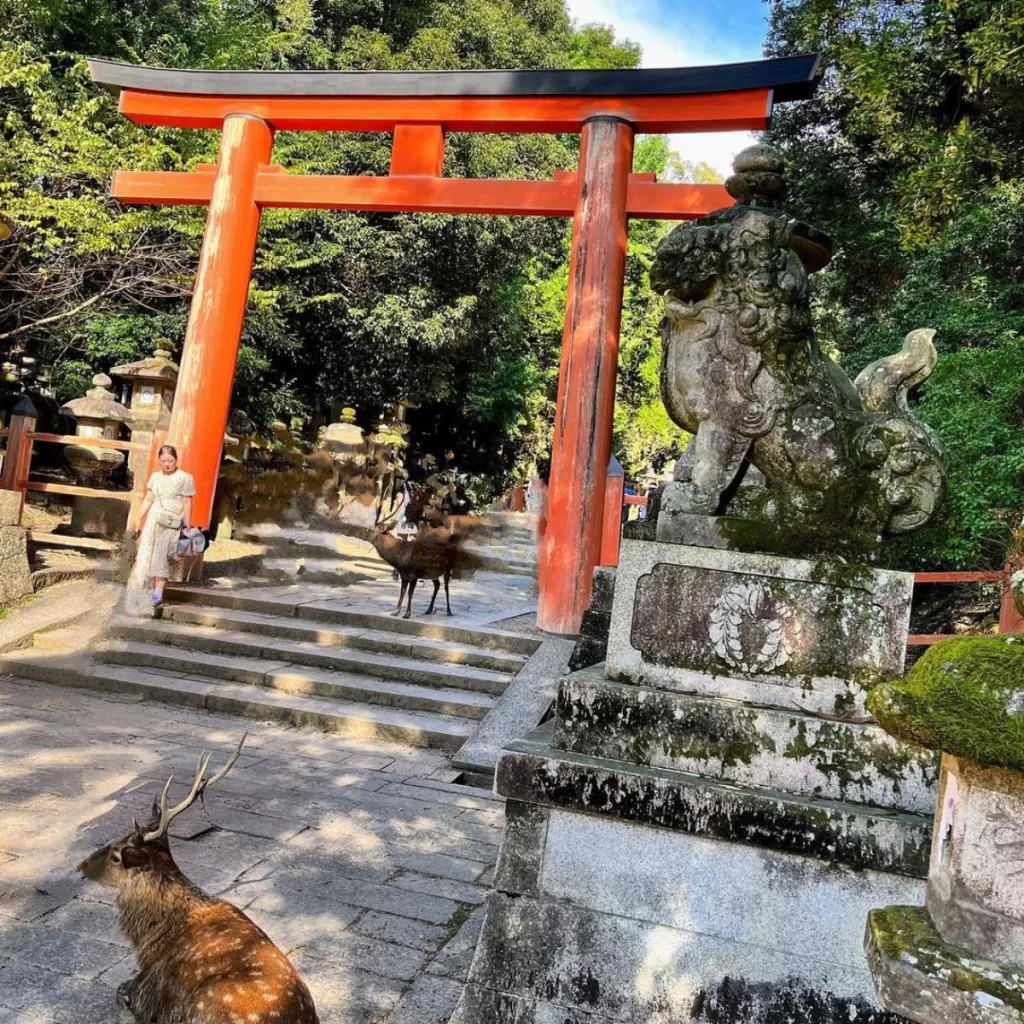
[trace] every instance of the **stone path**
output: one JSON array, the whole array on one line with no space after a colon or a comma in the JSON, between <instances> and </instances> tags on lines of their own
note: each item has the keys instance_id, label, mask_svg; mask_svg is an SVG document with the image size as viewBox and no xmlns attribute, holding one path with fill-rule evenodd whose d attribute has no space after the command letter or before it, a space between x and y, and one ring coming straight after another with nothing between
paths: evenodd
<instances>
[{"instance_id":1,"label":"stone path","mask_svg":"<svg viewBox=\"0 0 1024 1024\"><path fill-rule=\"evenodd\" d=\"M440 1024L448 1019L464 982L481 922L478 909L492 875L503 823L503 805L491 794L454 785L445 758L435 751L339 739L225 716L6 678L0 678L0 1024L111 1024L126 1020L115 1012L114 990L132 971L132 955L116 929L110 892L81 881L71 869L83 855L130 829L132 816L145 816L154 793L170 773L189 778L198 753L208 748L220 764L243 730L250 733L243 756L227 778L172 828L175 856L194 882L241 905L292 958L313 992L322 1024Z\"/></svg>"},{"instance_id":2,"label":"stone path","mask_svg":"<svg viewBox=\"0 0 1024 1024\"><path fill-rule=\"evenodd\" d=\"M114 605L119 592L113 588L90 581L76 581L61 584L28 598L10 614L0 619L0 652L30 644L33 634L58 628L87 616L91 619L103 619Z\"/></svg>"},{"instance_id":3,"label":"stone path","mask_svg":"<svg viewBox=\"0 0 1024 1024\"><path fill-rule=\"evenodd\" d=\"M273 603L307 606L311 608L381 615L389 615L394 610L400 591L400 583L392 579L389 571L375 579L338 585L303 582L294 584L253 586L244 580L228 579L223 584L189 588L206 591L228 591L241 597L251 597ZM531 578L481 570L468 579L453 579L450 586L453 616L444 615L443 590L439 597L441 612L434 621L450 626L480 627L493 624L504 618L524 615L536 610L535 583ZM432 584L425 582L418 586L413 599L413 618L430 621L424 614L432 594Z\"/></svg>"}]
</instances>

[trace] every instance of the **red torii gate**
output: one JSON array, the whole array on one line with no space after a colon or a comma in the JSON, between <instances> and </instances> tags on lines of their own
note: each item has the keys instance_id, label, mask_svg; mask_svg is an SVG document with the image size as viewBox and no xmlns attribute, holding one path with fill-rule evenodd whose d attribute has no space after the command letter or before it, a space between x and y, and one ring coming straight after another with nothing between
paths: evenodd
<instances>
[{"instance_id":1,"label":"red torii gate","mask_svg":"<svg viewBox=\"0 0 1024 1024\"><path fill-rule=\"evenodd\" d=\"M710 67L617 71L336 72L214 72L152 68L90 60L93 80L120 93L119 111L137 124L221 130L219 162L187 172L117 172L111 195L126 203L209 205L169 434L196 482L195 523L209 525L261 212L272 207L573 217L573 238L550 481L548 521L541 552L538 626L554 633L575 633L589 599L592 573L600 553L605 474L609 463L629 217L689 220L733 202L719 185L656 184L653 175L632 174L634 135L766 128L775 102L808 98L815 87L816 55ZM441 176L446 132L580 133L580 163L577 172L558 172L552 181L446 179ZM393 132L391 169L388 177L293 175L270 163L274 134L277 130Z\"/></svg>"}]
</instances>

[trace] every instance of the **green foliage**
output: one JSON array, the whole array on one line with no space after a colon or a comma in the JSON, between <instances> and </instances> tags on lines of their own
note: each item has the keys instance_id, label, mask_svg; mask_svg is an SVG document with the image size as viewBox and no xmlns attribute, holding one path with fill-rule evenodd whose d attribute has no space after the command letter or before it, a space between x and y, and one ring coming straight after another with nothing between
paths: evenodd
<instances>
[{"instance_id":1,"label":"green foliage","mask_svg":"<svg viewBox=\"0 0 1024 1024\"><path fill-rule=\"evenodd\" d=\"M930 648L912 668L905 679L877 686L868 696L868 708L885 730L902 740L990 766L1024 770L1024 718L1015 710L1024 696L1024 635L993 637L966 637L947 640Z\"/></svg>"},{"instance_id":2,"label":"green foliage","mask_svg":"<svg viewBox=\"0 0 1024 1024\"><path fill-rule=\"evenodd\" d=\"M1011 531L1024 513L1024 446L1019 439L1024 388L1020 343L1024 326L1024 196L1020 184L1024 161L1024 12L1017 0L773 0L769 51L778 54L820 49L826 76L816 99L780 109L766 139L783 149L791 168L791 208L832 235L839 245L834 263L815 278L818 339L854 374L872 360L896 350L906 332L919 327L936 327L940 364L915 401L916 411L939 432L950 454L950 494L945 515L933 527L889 547L890 563L905 568L1001 566Z\"/></svg>"},{"instance_id":3,"label":"green foliage","mask_svg":"<svg viewBox=\"0 0 1024 1024\"><path fill-rule=\"evenodd\" d=\"M4 145L0 150L0 206L17 224L16 240L0 254L0 347L30 350L50 371L58 400L80 394L92 373L151 351L158 336L180 347L204 219L202 208L123 208L107 199L111 175L120 168L179 170L216 159L217 134L135 127L118 115L114 98L90 84L83 54L167 66L401 70L502 67L631 67L640 51L602 27L573 28L562 0L119 0L0 0L0 98L4 111ZM424 448L454 446L462 467L500 477L544 445L557 378L558 346L537 329L536 291L555 296L564 284L565 224L553 220L400 216L277 210L264 215L236 381L235 402L260 424L294 415L311 417L344 403L359 407L365 419L400 398L420 403L414 434ZM445 173L452 176L547 178L577 161L575 137L453 135L448 138ZM274 161L296 173L383 174L390 164L389 136L280 133L275 142Z\"/></svg>"}]
</instances>

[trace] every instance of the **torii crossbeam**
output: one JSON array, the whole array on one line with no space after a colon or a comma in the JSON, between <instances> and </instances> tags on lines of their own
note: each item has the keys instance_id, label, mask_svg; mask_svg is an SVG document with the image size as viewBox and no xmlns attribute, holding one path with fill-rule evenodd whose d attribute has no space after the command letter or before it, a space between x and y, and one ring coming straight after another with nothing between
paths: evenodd
<instances>
[{"instance_id":1,"label":"torii crossbeam","mask_svg":"<svg viewBox=\"0 0 1024 1024\"><path fill-rule=\"evenodd\" d=\"M555 633L576 633L589 598L592 572L599 559L605 474L610 456L629 217L688 220L732 203L719 185L657 184L653 175L631 173L635 133L682 133L765 128L776 102L806 98L814 91L818 58L808 55L726 66L622 71L327 72L214 72L150 68L92 60L93 80L120 93L120 112L137 124L221 130L219 162L187 172L126 171L115 174L112 196L127 203L209 205L169 434L196 482L195 524L207 527L210 521L261 212L272 207L573 217L573 237L550 483L548 520L540 557L539 627ZM580 168L545 181L451 179L441 176L446 134L452 131L504 133L580 133ZM390 173L387 177L294 175L270 162L277 130L391 132L394 137Z\"/></svg>"}]
</instances>

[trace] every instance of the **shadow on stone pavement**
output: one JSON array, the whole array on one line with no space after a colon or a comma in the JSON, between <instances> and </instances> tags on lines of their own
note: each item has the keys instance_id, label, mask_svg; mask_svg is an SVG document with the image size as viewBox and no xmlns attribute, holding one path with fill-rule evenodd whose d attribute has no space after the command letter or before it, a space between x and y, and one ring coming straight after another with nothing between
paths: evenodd
<instances>
[{"instance_id":1,"label":"shadow on stone pavement","mask_svg":"<svg viewBox=\"0 0 1024 1024\"><path fill-rule=\"evenodd\" d=\"M100 1024L117 1021L114 990L133 970L133 956L116 929L112 894L80 880L71 869L83 855L130 829L133 817L146 818L154 795L170 773L187 780L202 749L224 758L243 730L251 734L235 770L172 827L173 852L185 873L204 889L240 905L289 954L312 990L322 1023L423 1024L446 1021L459 997L479 930L478 907L491 880L503 823L503 804L488 793L456 786L443 756L434 751L349 741L214 714L0 678L0 1021L22 1024Z\"/></svg>"}]
</instances>

